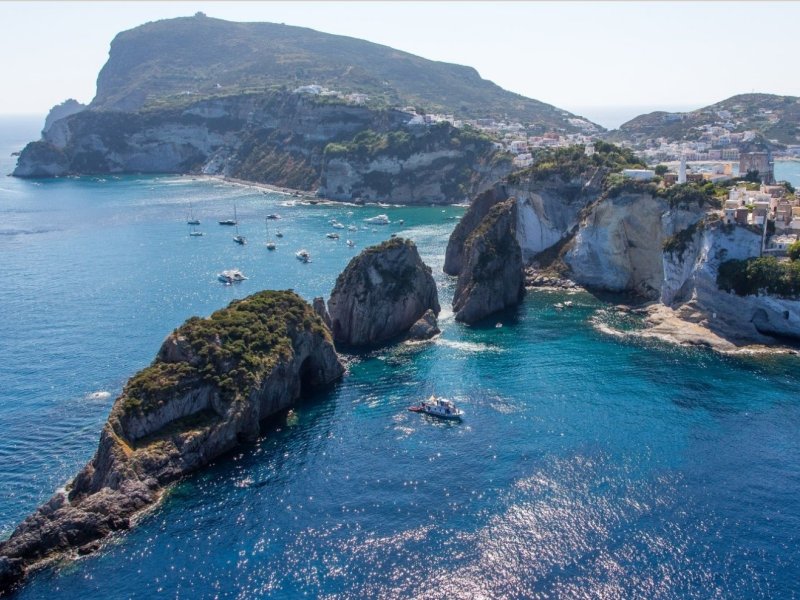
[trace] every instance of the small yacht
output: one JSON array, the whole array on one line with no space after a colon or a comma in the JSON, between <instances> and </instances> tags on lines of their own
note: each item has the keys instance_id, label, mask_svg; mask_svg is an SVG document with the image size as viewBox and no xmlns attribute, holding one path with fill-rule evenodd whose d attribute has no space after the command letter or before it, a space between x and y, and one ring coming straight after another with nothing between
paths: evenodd
<instances>
[{"instance_id":1,"label":"small yacht","mask_svg":"<svg viewBox=\"0 0 800 600\"><path fill-rule=\"evenodd\" d=\"M332 232L333 233L328 233L327 232L326 237L330 239L338 240L340 237L338 233Z\"/></svg>"},{"instance_id":2,"label":"small yacht","mask_svg":"<svg viewBox=\"0 0 800 600\"><path fill-rule=\"evenodd\" d=\"M462 419L463 411L457 408L453 402L444 398L438 398L433 395L426 400L416 405L409 407L408 410L414 412L419 412L445 419Z\"/></svg>"},{"instance_id":3,"label":"small yacht","mask_svg":"<svg viewBox=\"0 0 800 600\"><path fill-rule=\"evenodd\" d=\"M307 263L311 261L311 257L309 252L304 249L300 249L296 254L296 258L302 262Z\"/></svg>"},{"instance_id":4,"label":"small yacht","mask_svg":"<svg viewBox=\"0 0 800 600\"><path fill-rule=\"evenodd\" d=\"M277 214L270 214L265 218L272 220L276 220L280 219L280 216Z\"/></svg>"},{"instance_id":5,"label":"small yacht","mask_svg":"<svg viewBox=\"0 0 800 600\"><path fill-rule=\"evenodd\" d=\"M354 248L355 244L352 240L348 239L346 242L347 246L352 248L353 246Z\"/></svg>"},{"instance_id":6,"label":"small yacht","mask_svg":"<svg viewBox=\"0 0 800 600\"><path fill-rule=\"evenodd\" d=\"M283 233L281 231L277 231L275 235L276 235L277 238L283 238Z\"/></svg>"},{"instance_id":7,"label":"small yacht","mask_svg":"<svg viewBox=\"0 0 800 600\"><path fill-rule=\"evenodd\" d=\"M333 223L332 222L332 227L338 229L344 229L345 227L345 225L337 221Z\"/></svg>"},{"instance_id":8,"label":"small yacht","mask_svg":"<svg viewBox=\"0 0 800 600\"><path fill-rule=\"evenodd\" d=\"M357 231L358 229L358 227L354 225L350 225L349 227L348 225L348 230L351 231Z\"/></svg>"},{"instance_id":9,"label":"small yacht","mask_svg":"<svg viewBox=\"0 0 800 600\"><path fill-rule=\"evenodd\" d=\"M387 214L381 214L370 218L365 218L364 221L365 222L373 224L388 225L390 221Z\"/></svg>"},{"instance_id":10,"label":"small yacht","mask_svg":"<svg viewBox=\"0 0 800 600\"><path fill-rule=\"evenodd\" d=\"M240 270L236 269L231 269L229 270L225 270L218 274L218 279L222 282L229 285L233 283L240 282L248 279Z\"/></svg>"}]
</instances>

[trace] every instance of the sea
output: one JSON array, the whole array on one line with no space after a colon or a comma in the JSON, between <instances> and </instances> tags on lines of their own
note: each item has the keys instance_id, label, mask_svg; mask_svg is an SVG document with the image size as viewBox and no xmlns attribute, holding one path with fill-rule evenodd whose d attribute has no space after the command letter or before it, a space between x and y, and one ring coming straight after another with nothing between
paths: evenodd
<instances>
[{"instance_id":1,"label":"sea","mask_svg":"<svg viewBox=\"0 0 800 600\"><path fill-rule=\"evenodd\" d=\"M414 240L440 287L442 335L431 343L393 345L344 357L349 371L339 383L301 402L293 412L265 423L262 436L174 486L130 531L113 537L94 555L42 568L12 599L161 598L443 598L797 598L800 589L800 358L789 356L728 356L651 341L610 336L596 325L616 319L605 302L587 294L529 292L521 306L471 328L455 322L450 308L455 280L442 274L444 247L463 207L359 207L342 204L300 205L292 196L187 176L107 176L35 181L0 179L0 511L0 539L79 471L94 453L102 424L127 379L152 361L164 337L191 315L206 315L262 288L293 289L307 299L329 294L339 273L360 249L396 234ZM0 118L0 171L13 170L11 153L38 136L42 118ZM444 422L407 411L408 406L432 394L453 398L466 414L462 422ZM248 245L234 245L232 228L217 225L235 209ZM250 279L230 287L217 282L218 272L239 267ZM326 238L332 218L359 227L335 241ZM779 172L800 186L800 163L779 163ZM189 237L189 213L200 219L204 237ZM388 226L369 226L363 219L384 213L392 220ZM263 243L278 229L284 234L273 253ZM299 248L309 249L313 262L304 265L294 257ZM559 311L553 305L570 299L573 307ZM265 215L280 214L267 231Z\"/></svg>"}]
</instances>

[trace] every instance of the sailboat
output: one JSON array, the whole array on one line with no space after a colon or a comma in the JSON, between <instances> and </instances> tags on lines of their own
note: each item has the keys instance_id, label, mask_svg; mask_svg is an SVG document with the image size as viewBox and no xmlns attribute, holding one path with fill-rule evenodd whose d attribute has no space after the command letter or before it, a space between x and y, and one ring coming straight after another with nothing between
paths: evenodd
<instances>
[{"instance_id":1,"label":"sailboat","mask_svg":"<svg viewBox=\"0 0 800 600\"><path fill-rule=\"evenodd\" d=\"M238 223L236 212L236 207L234 204L234 218L236 230L236 234L233 238L234 242L240 245L246 245L246 240L245 236L239 234Z\"/></svg>"},{"instance_id":2,"label":"sailboat","mask_svg":"<svg viewBox=\"0 0 800 600\"><path fill-rule=\"evenodd\" d=\"M265 222L266 236L267 240L266 245L267 249L271 251L276 249L276 244L272 241L269 238L269 220L265 218Z\"/></svg>"},{"instance_id":3,"label":"sailboat","mask_svg":"<svg viewBox=\"0 0 800 600\"><path fill-rule=\"evenodd\" d=\"M217 222L221 225L231 226L238 225L238 221L234 215L234 219L231 219L221 220ZM235 216L236 214L236 208L234 204L234 214Z\"/></svg>"},{"instance_id":4,"label":"sailboat","mask_svg":"<svg viewBox=\"0 0 800 600\"><path fill-rule=\"evenodd\" d=\"M191 237L199 237L204 235L205 234L201 231L197 231L196 229L196 225L192 224L191 229L189 235Z\"/></svg>"},{"instance_id":5,"label":"sailboat","mask_svg":"<svg viewBox=\"0 0 800 600\"><path fill-rule=\"evenodd\" d=\"M187 219L187 224L193 226L200 225L200 220L196 218L193 214L191 202L189 205L189 215Z\"/></svg>"}]
</instances>

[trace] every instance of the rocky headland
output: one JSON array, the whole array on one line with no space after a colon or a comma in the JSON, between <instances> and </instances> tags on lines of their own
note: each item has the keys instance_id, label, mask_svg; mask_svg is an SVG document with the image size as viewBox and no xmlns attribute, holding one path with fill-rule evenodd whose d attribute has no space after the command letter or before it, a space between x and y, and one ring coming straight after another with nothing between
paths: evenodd
<instances>
[{"instance_id":1,"label":"rocky headland","mask_svg":"<svg viewBox=\"0 0 800 600\"><path fill-rule=\"evenodd\" d=\"M114 404L103 430L95 456L64 490L60 491L17 527L8 539L0 544L0 592L9 590L24 578L27 569L43 561L67 554L92 552L109 533L129 528L135 514L157 502L166 486L237 446L242 441L257 438L261 420L293 405L305 390L335 382L345 371L333 347L330 331L318 314L294 292L264 291L235 302L205 318L192 317L166 338L154 362L131 378Z\"/></svg>"},{"instance_id":2,"label":"rocky headland","mask_svg":"<svg viewBox=\"0 0 800 600\"><path fill-rule=\"evenodd\" d=\"M597 144L594 155L585 155L581 149L562 149L543 154L531 168L512 174L476 198L449 238L444 271L466 281L467 242L490 212L505 203L515 203L516 219L512 234L522 254L527 288L585 289L595 293L627 294L639 304L650 301L644 330L637 334L689 345L706 345L724 352L777 347L800 339L800 302L794 297L755 289L741 294L720 284L720 268L726 261L752 259L761 253L762 234L744 226L723 225L719 219L720 196L728 193L723 186L688 184L662 188L653 183L622 179L620 169L642 167L633 154L609 144ZM496 285L492 297L499 307L502 293L512 295L517 286L515 278L508 288ZM459 309L464 307L463 292L456 292ZM497 262L496 277L508 265ZM508 264L515 264L515 251L512 247Z\"/></svg>"},{"instance_id":3,"label":"rocky headland","mask_svg":"<svg viewBox=\"0 0 800 600\"><path fill-rule=\"evenodd\" d=\"M291 188L337 200L402 202L406 204L462 202L486 189L511 171L511 157L479 131L424 117L449 114L451 123L466 118L521 119L543 132L553 127L563 131L600 130L596 125L554 107L506 91L480 77L472 68L427 60L383 46L306 29L268 23L232 23L199 15L155 22L120 33L112 43L108 59L97 79L97 94L88 107L69 100L51 110L40 139L23 149L13 175L34 178L89 174L138 173L206 174Z\"/></svg>"},{"instance_id":4,"label":"rocky headland","mask_svg":"<svg viewBox=\"0 0 800 600\"><path fill-rule=\"evenodd\" d=\"M349 346L366 346L382 343L405 333L430 310L436 316L440 311L437 288L429 267L424 264L413 241L397 237L365 249L351 261L337 279L328 304L334 341Z\"/></svg>"}]
</instances>

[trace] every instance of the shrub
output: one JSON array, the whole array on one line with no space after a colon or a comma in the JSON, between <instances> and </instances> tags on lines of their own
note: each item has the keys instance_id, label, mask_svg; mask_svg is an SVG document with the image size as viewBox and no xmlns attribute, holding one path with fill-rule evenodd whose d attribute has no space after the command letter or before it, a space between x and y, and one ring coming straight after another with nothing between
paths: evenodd
<instances>
[{"instance_id":1,"label":"shrub","mask_svg":"<svg viewBox=\"0 0 800 600\"><path fill-rule=\"evenodd\" d=\"M774 257L760 257L743 260L731 260L723 262L718 269L717 284L719 288L728 291L732 291L741 296L766 294L788 299L798 299L800 295L800 262L795 261L789 262L779 261Z\"/></svg>"}]
</instances>

